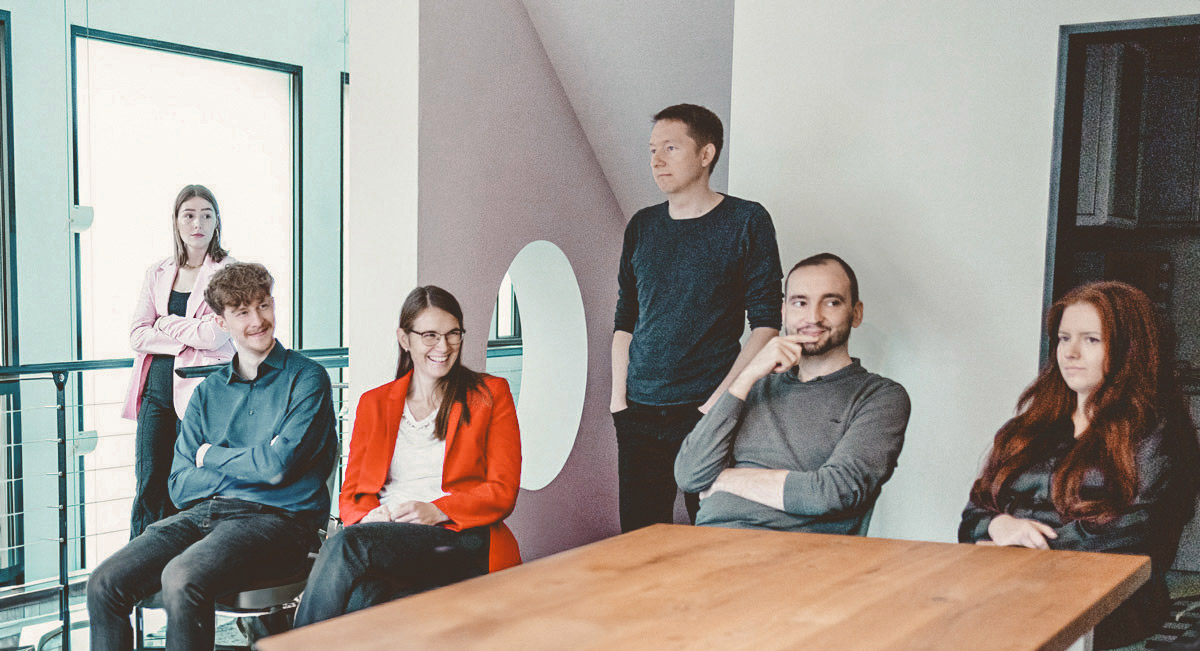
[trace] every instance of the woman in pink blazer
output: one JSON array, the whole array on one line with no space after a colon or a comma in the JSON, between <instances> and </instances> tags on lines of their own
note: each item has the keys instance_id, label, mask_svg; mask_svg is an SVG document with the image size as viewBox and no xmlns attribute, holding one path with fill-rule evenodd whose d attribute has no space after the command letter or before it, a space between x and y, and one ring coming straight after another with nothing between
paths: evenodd
<instances>
[{"instance_id":1,"label":"woman in pink blazer","mask_svg":"<svg viewBox=\"0 0 1200 651\"><path fill-rule=\"evenodd\" d=\"M131 514L131 538L138 536L147 526L177 511L167 495L167 480L171 466L178 424L199 379L182 379L175 375L174 369L227 362L235 352L228 334L217 326L211 309L202 296L212 274L232 260L220 245L221 224L217 202L211 191L200 185L188 185L177 194L172 215L174 255L149 267L136 307L130 333L131 346L136 354L123 414L125 418L136 419L135 468L137 491Z\"/></svg>"}]
</instances>

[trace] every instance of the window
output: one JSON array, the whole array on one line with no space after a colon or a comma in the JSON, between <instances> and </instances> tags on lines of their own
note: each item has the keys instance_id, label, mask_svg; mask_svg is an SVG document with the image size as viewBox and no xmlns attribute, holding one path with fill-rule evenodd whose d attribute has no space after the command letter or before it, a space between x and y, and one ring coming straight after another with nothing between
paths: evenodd
<instances>
[{"instance_id":1,"label":"window","mask_svg":"<svg viewBox=\"0 0 1200 651\"><path fill-rule=\"evenodd\" d=\"M0 76L4 77L0 90L0 159L0 367L17 364L16 311L15 289L16 283L15 230L13 203L13 161L11 113L11 96L9 12L0 10ZM17 383L0 384L0 444L4 445L0 460L0 504L4 514L0 519L0 586L19 581L23 573L23 539L20 514L23 510L23 498L19 481L21 468L19 425L18 418L19 396Z\"/></svg>"},{"instance_id":2,"label":"window","mask_svg":"<svg viewBox=\"0 0 1200 651\"><path fill-rule=\"evenodd\" d=\"M522 345L520 317L516 296L510 276L505 274L499 289L488 336L488 348Z\"/></svg>"},{"instance_id":3,"label":"window","mask_svg":"<svg viewBox=\"0 0 1200 651\"><path fill-rule=\"evenodd\" d=\"M83 360L130 357L128 324L148 266L173 254L172 209L176 193L186 184L199 183L212 189L218 201L222 223L221 242L236 260L262 262L274 275L278 339L290 347L295 330L297 155L299 68L76 27L73 31L74 66L76 203L94 209L94 223L76 236L76 265L78 353ZM125 369L85 374L80 391L83 428L96 431L95 448L85 455L76 501L89 503L79 523L88 536L81 566L92 566L127 542L130 503L134 493L134 422L120 418L129 374Z\"/></svg>"},{"instance_id":4,"label":"window","mask_svg":"<svg viewBox=\"0 0 1200 651\"><path fill-rule=\"evenodd\" d=\"M344 347L349 345L350 304L350 276L348 272L350 233L347 172L349 164L346 140L348 133L350 90L349 73L341 72L342 81L341 108L342 113L340 145L341 151L341 217L342 259L340 267L342 276L342 291L341 295L342 319L340 327L340 345ZM348 369L343 372L343 380L348 382Z\"/></svg>"}]
</instances>

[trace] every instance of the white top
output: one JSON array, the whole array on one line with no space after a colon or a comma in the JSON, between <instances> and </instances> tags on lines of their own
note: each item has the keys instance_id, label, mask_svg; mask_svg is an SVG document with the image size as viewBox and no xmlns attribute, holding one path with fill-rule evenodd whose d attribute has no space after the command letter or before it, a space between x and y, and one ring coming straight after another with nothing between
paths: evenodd
<instances>
[{"instance_id":1,"label":"white top","mask_svg":"<svg viewBox=\"0 0 1200 651\"><path fill-rule=\"evenodd\" d=\"M416 421L406 403L399 427L397 442L385 484L380 492L380 501L390 508L407 500L429 502L449 494L442 491L441 486L445 453L445 441L436 439L434 435L437 410L432 411L424 420Z\"/></svg>"}]
</instances>

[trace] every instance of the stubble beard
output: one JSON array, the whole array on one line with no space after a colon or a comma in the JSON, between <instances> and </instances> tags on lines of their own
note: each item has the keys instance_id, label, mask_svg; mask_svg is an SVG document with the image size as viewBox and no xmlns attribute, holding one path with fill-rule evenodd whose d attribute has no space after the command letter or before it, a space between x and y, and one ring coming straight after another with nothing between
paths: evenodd
<instances>
[{"instance_id":1,"label":"stubble beard","mask_svg":"<svg viewBox=\"0 0 1200 651\"><path fill-rule=\"evenodd\" d=\"M843 327L830 329L828 334L828 338L823 341L802 343L801 346L804 356L809 357L815 357L823 355L833 350L846 344L850 336L851 328L849 324L845 324Z\"/></svg>"}]
</instances>

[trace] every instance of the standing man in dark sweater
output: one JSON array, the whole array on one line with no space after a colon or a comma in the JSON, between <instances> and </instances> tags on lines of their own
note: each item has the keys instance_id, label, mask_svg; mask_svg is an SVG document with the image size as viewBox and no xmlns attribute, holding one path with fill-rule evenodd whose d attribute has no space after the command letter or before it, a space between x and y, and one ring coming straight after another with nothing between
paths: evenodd
<instances>
[{"instance_id":1,"label":"standing man in dark sweater","mask_svg":"<svg viewBox=\"0 0 1200 651\"><path fill-rule=\"evenodd\" d=\"M851 329L860 325L864 314L853 269L838 256L824 253L800 261L787 276L783 309L784 334L769 341L733 382L683 443L675 465L675 476L683 490L698 491L702 497L697 525L848 534L858 531L896 465L910 413L908 394L898 383L865 370L847 351Z\"/></svg>"},{"instance_id":2,"label":"standing man in dark sweater","mask_svg":"<svg viewBox=\"0 0 1200 651\"><path fill-rule=\"evenodd\" d=\"M87 599L93 651L132 649L133 643L129 615L137 602L161 590L168 620L167 649L212 650L214 642L214 600L259 581L287 578L308 571L307 555L317 541L316 531L328 518L330 502L326 481L334 466L337 444L329 376L321 366L286 348L274 338L273 278L261 264L233 263L214 274L204 295L216 315L217 326L229 332L237 352L230 363L203 380L192 396L183 418L168 486L171 499L183 511L154 524L97 567L88 581Z\"/></svg>"},{"instance_id":3,"label":"standing man in dark sweater","mask_svg":"<svg viewBox=\"0 0 1200 651\"><path fill-rule=\"evenodd\" d=\"M673 519L673 507L677 490L672 471L681 441L762 346L778 334L781 269L773 224L767 211L757 203L714 192L708 183L723 146L723 128L717 115L698 105L680 104L656 113L650 140L650 162L655 181L669 200L636 212L626 228L618 278L619 288L612 349L612 392L610 405L618 440L619 503L622 532ZM684 494L690 518L694 521L699 499L695 494ZM747 316L752 330L744 348L739 343Z\"/></svg>"}]
</instances>

